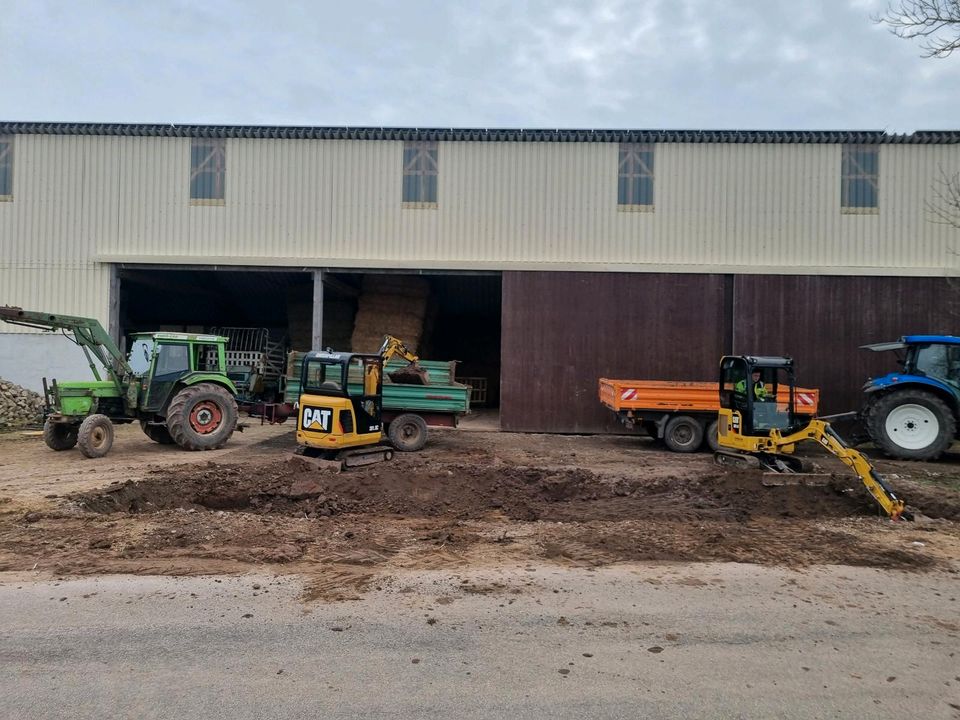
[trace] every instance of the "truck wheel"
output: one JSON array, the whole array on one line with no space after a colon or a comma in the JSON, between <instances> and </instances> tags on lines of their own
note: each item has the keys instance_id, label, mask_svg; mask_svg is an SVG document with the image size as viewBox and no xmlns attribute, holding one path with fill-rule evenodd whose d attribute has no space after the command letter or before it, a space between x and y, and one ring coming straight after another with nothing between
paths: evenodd
<instances>
[{"instance_id":1,"label":"truck wheel","mask_svg":"<svg viewBox=\"0 0 960 720\"><path fill-rule=\"evenodd\" d=\"M46 445L51 449L57 451L62 451L71 449L77 445L78 439L78 428L76 425L62 422L53 422L49 417L44 421L43 434L43 438Z\"/></svg>"},{"instance_id":2,"label":"truck wheel","mask_svg":"<svg viewBox=\"0 0 960 720\"><path fill-rule=\"evenodd\" d=\"M664 441L668 448L675 452L688 453L696 451L703 441L704 433L702 426L695 418L681 415L673 418L667 423L664 433Z\"/></svg>"},{"instance_id":3,"label":"truck wheel","mask_svg":"<svg viewBox=\"0 0 960 720\"><path fill-rule=\"evenodd\" d=\"M212 383L200 383L181 389L174 397L168 406L166 418L166 428L174 442L182 448L193 451L217 449L223 446L231 436L237 424L238 410L235 398L227 389Z\"/></svg>"},{"instance_id":4,"label":"truck wheel","mask_svg":"<svg viewBox=\"0 0 960 720\"><path fill-rule=\"evenodd\" d=\"M77 444L82 454L88 458L99 458L105 456L111 448L114 438L114 428L112 423L106 415L100 414L93 414L84 419L80 425L77 437Z\"/></svg>"},{"instance_id":5,"label":"truck wheel","mask_svg":"<svg viewBox=\"0 0 960 720\"><path fill-rule=\"evenodd\" d=\"M888 455L895 458L921 460L934 460L951 445L955 437L956 421L950 408L937 396L921 390L905 389L890 393L873 402L867 415L868 430L872 441Z\"/></svg>"},{"instance_id":6,"label":"truck wheel","mask_svg":"<svg viewBox=\"0 0 960 720\"><path fill-rule=\"evenodd\" d=\"M719 449L718 428L718 419L714 419L706 426L704 441L707 447L710 451L715 453Z\"/></svg>"},{"instance_id":7,"label":"truck wheel","mask_svg":"<svg viewBox=\"0 0 960 720\"><path fill-rule=\"evenodd\" d=\"M390 441L397 450L405 452L418 451L424 447L427 437L427 426L423 418L415 414L402 414L390 422L388 429L388 437Z\"/></svg>"},{"instance_id":8,"label":"truck wheel","mask_svg":"<svg viewBox=\"0 0 960 720\"><path fill-rule=\"evenodd\" d=\"M145 420L141 420L140 424L143 431L152 441L165 445L174 444L174 441L166 427L160 425L150 424Z\"/></svg>"}]
</instances>

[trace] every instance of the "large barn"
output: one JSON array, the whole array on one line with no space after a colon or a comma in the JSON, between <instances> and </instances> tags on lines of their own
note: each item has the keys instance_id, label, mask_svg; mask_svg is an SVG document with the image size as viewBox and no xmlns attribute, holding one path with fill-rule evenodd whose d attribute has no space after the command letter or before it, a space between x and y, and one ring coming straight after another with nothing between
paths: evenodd
<instances>
[{"instance_id":1,"label":"large barn","mask_svg":"<svg viewBox=\"0 0 960 720\"><path fill-rule=\"evenodd\" d=\"M713 379L722 353L788 354L798 359L800 383L822 389L822 409L834 413L858 406L861 383L891 360L857 347L909 333L957 332L960 232L932 217L942 175L960 170L960 131L889 134L883 132L402 129L392 128L131 125L3 122L0 133L0 304L98 318L119 342L137 330L243 327L264 328L291 348L376 349L359 328L363 314L389 314L427 358L462 360L458 374L485 382L487 406L497 407L503 430L592 432L616 429L597 401L597 378ZM43 376L86 378L86 360L64 337L0 326L0 377L37 389Z\"/></svg>"}]
</instances>

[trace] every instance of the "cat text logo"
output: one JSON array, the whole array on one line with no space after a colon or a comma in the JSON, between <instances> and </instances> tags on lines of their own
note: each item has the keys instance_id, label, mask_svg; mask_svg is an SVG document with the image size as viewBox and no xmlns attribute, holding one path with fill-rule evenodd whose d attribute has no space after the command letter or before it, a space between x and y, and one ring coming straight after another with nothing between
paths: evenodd
<instances>
[{"instance_id":1,"label":"cat text logo","mask_svg":"<svg viewBox=\"0 0 960 720\"><path fill-rule=\"evenodd\" d=\"M304 406L302 413L302 429L328 433L331 431L332 409L328 408L320 408Z\"/></svg>"}]
</instances>

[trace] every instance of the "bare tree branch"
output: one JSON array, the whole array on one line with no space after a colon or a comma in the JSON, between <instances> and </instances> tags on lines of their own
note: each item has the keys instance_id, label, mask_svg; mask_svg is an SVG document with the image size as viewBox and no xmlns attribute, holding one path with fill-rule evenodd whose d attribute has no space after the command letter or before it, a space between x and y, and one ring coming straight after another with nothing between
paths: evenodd
<instances>
[{"instance_id":1,"label":"bare tree branch","mask_svg":"<svg viewBox=\"0 0 960 720\"><path fill-rule=\"evenodd\" d=\"M874 22L887 25L892 32L899 37L910 40L918 40L924 57L946 58L960 47L960 0L900 0L889 5L884 15L873 17Z\"/></svg>"},{"instance_id":2,"label":"bare tree branch","mask_svg":"<svg viewBox=\"0 0 960 720\"><path fill-rule=\"evenodd\" d=\"M960 172L956 172L951 175L940 166L939 175L935 182L933 191L935 200L926 202L926 208L931 222L947 225L955 228L960 229Z\"/></svg>"}]
</instances>

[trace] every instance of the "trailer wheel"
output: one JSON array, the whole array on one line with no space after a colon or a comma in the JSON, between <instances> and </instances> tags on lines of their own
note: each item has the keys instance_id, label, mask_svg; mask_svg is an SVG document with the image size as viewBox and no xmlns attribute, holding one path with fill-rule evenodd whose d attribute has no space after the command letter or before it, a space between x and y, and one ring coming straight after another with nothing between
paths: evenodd
<instances>
[{"instance_id":1,"label":"trailer wheel","mask_svg":"<svg viewBox=\"0 0 960 720\"><path fill-rule=\"evenodd\" d=\"M167 430L174 442L182 448L193 451L217 449L223 446L232 435L237 423L238 410L235 398L225 387L212 383L200 383L181 389L171 401L167 409L166 420Z\"/></svg>"},{"instance_id":2,"label":"trailer wheel","mask_svg":"<svg viewBox=\"0 0 960 720\"><path fill-rule=\"evenodd\" d=\"M149 439L160 444L164 445L175 444L167 428L161 425L150 424L145 420L141 420L140 423L142 430Z\"/></svg>"},{"instance_id":3,"label":"trailer wheel","mask_svg":"<svg viewBox=\"0 0 960 720\"><path fill-rule=\"evenodd\" d=\"M77 438L77 444L82 454L88 458L99 458L105 456L111 448L114 438L114 428L112 423L106 415L100 414L89 415L80 425Z\"/></svg>"},{"instance_id":4,"label":"trailer wheel","mask_svg":"<svg viewBox=\"0 0 960 720\"><path fill-rule=\"evenodd\" d=\"M53 422L49 417L44 421L43 434L43 438L46 445L51 449L55 451L63 451L71 449L77 445L78 439L78 426L74 424L59 422Z\"/></svg>"},{"instance_id":5,"label":"trailer wheel","mask_svg":"<svg viewBox=\"0 0 960 720\"><path fill-rule=\"evenodd\" d=\"M388 429L388 438L396 449L403 452L411 452L420 450L424 447L427 437L427 426L423 418L416 414L408 413L399 416L390 422Z\"/></svg>"},{"instance_id":6,"label":"trailer wheel","mask_svg":"<svg viewBox=\"0 0 960 720\"><path fill-rule=\"evenodd\" d=\"M868 429L871 439L888 455L895 458L921 460L934 460L953 443L956 430L956 421L949 407L936 395L920 390L908 388L892 392L872 402L867 418Z\"/></svg>"},{"instance_id":7,"label":"trailer wheel","mask_svg":"<svg viewBox=\"0 0 960 720\"><path fill-rule=\"evenodd\" d=\"M719 449L718 428L718 419L713 419L707 426L705 432L705 443L709 450L715 453Z\"/></svg>"},{"instance_id":8,"label":"trailer wheel","mask_svg":"<svg viewBox=\"0 0 960 720\"><path fill-rule=\"evenodd\" d=\"M689 453L696 451L700 446L703 440L704 432L700 423L693 417L681 415L673 418L666 424L664 435L664 441L668 448L674 452Z\"/></svg>"}]
</instances>

